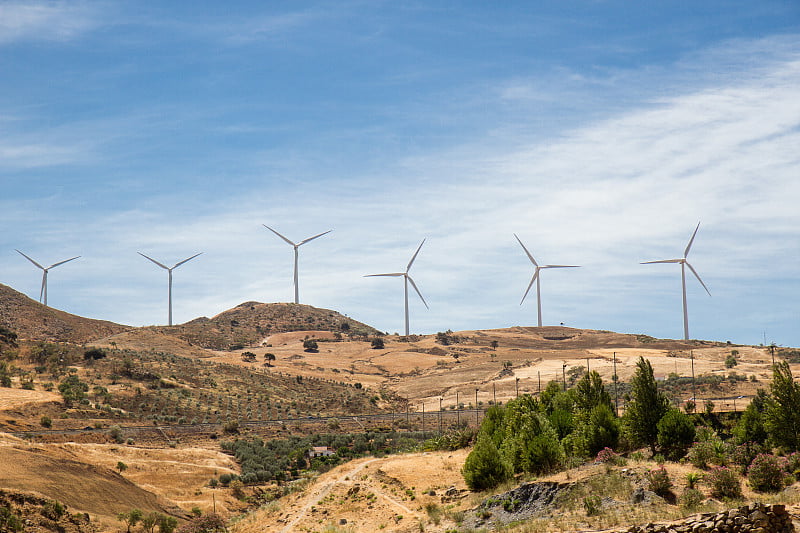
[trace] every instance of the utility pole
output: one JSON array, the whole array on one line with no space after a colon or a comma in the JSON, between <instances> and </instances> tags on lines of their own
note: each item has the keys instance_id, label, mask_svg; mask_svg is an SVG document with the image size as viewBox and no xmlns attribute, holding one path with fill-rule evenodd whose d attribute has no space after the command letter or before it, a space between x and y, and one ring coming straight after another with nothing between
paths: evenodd
<instances>
[{"instance_id":1,"label":"utility pole","mask_svg":"<svg viewBox=\"0 0 800 533\"><path fill-rule=\"evenodd\" d=\"M496 396L496 385L493 381L492 386L493 384L493 405L497 405Z\"/></svg>"},{"instance_id":2,"label":"utility pole","mask_svg":"<svg viewBox=\"0 0 800 533\"><path fill-rule=\"evenodd\" d=\"M697 405L696 388L695 380L694 363L693 352L694 351L690 350L691 363L692 381L693 398L693 402L695 406L695 410L697 409Z\"/></svg>"},{"instance_id":3,"label":"utility pole","mask_svg":"<svg viewBox=\"0 0 800 533\"><path fill-rule=\"evenodd\" d=\"M425 405L423 400L422 407L422 430L423 436L424 438L425 426Z\"/></svg>"},{"instance_id":4,"label":"utility pole","mask_svg":"<svg viewBox=\"0 0 800 533\"><path fill-rule=\"evenodd\" d=\"M566 382L565 371L567 364L568 363L564 362L562 364L562 372L563 386L563 390L566 391Z\"/></svg>"},{"instance_id":5,"label":"utility pole","mask_svg":"<svg viewBox=\"0 0 800 533\"><path fill-rule=\"evenodd\" d=\"M537 370L538 382L538 393L541 394L541 375L540 371Z\"/></svg>"},{"instance_id":6,"label":"utility pole","mask_svg":"<svg viewBox=\"0 0 800 533\"><path fill-rule=\"evenodd\" d=\"M516 395L517 399L519 396L519 382L520 378L518 376L515 381Z\"/></svg>"},{"instance_id":7,"label":"utility pole","mask_svg":"<svg viewBox=\"0 0 800 533\"><path fill-rule=\"evenodd\" d=\"M587 376L590 372L590 358L588 357L586 358L587 362Z\"/></svg>"},{"instance_id":8,"label":"utility pole","mask_svg":"<svg viewBox=\"0 0 800 533\"><path fill-rule=\"evenodd\" d=\"M440 395L439 400L439 433L442 434L442 398Z\"/></svg>"},{"instance_id":9,"label":"utility pole","mask_svg":"<svg viewBox=\"0 0 800 533\"><path fill-rule=\"evenodd\" d=\"M476 423L476 427L480 428L479 424L479 420L478 401L478 388L476 388L475 391L475 405Z\"/></svg>"},{"instance_id":10,"label":"utility pole","mask_svg":"<svg viewBox=\"0 0 800 533\"><path fill-rule=\"evenodd\" d=\"M613 352L613 363L614 379L613 379L615 387L614 386L615 392L615 412L617 417L619 417L618 400L618 378L616 366L617 361L616 358L616 352Z\"/></svg>"},{"instance_id":11,"label":"utility pole","mask_svg":"<svg viewBox=\"0 0 800 533\"><path fill-rule=\"evenodd\" d=\"M460 428L460 413L459 394L457 390L456 392L456 400L457 420L457 424Z\"/></svg>"}]
</instances>

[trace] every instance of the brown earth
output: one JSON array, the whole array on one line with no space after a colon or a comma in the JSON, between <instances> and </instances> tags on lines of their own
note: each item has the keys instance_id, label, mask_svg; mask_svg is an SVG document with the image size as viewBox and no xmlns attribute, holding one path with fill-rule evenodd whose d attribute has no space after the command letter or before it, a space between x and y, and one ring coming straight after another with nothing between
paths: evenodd
<instances>
[{"instance_id":1,"label":"brown earth","mask_svg":"<svg viewBox=\"0 0 800 533\"><path fill-rule=\"evenodd\" d=\"M130 327L106 321L90 319L78 316L45 306L5 285L0 284L0 325L9 329L16 333L20 338L43 341L53 341L68 342L80 344L96 339L128 330Z\"/></svg>"}]
</instances>

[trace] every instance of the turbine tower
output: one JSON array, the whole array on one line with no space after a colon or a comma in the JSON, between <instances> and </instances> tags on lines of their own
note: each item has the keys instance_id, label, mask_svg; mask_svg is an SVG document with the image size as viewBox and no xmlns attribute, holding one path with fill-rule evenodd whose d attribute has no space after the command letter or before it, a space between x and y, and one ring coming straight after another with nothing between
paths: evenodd
<instances>
[{"instance_id":1,"label":"turbine tower","mask_svg":"<svg viewBox=\"0 0 800 533\"><path fill-rule=\"evenodd\" d=\"M540 266L516 234L513 234L523 249L533 265L535 266L535 271L531 280L521 300L520 304L521 306L535 281L536 283L537 304L538 320L538 327L542 327L541 293L540 292L540 271L544 269L557 268L576 268L580 266L576 265L544 265Z\"/></svg>"},{"instance_id":2,"label":"turbine tower","mask_svg":"<svg viewBox=\"0 0 800 533\"><path fill-rule=\"evenodd\" d=\"M172 271L176 268L202 254L202 252L194 255L177 263L173 266L171 268L140 252L136 252L162 268L168 271L169 286L168 295L168 325L172 327Z\"/></svg>"},{"instance_id":3,"label":"turbine tower","mask_svg":"<svg viewBox=\"0 0 800 533\"><path fill-rule=\"evenodd\" d=\"M47 282L49 270L63 264L78 258L81 256L72 257L72 258L55 263L47 267L43 266L19 250L15 250L20 254L43 271L42 282L40 292L39 302L46 306L47 306Z\"/></svg>"},{"instance_id":4,"label":"turbine tower","mask_svg":"<svg viewBox=\"0 0 800 533\"><path fill-rule=\"evenodd\" d=\"M429 309L429 307L415 283L408 273L417 256L425 241L424 238L422 242L419 246L409 262L404 272L367 275L365 277L404 277L404 293L405 315L405 335L409 336L409 313L408 290L408 284L410 283L422 301L425 306Z\"/></svg>"},{"instance_id":5,"label":"turbine tower","mask_svg":"<svg viewBox=\"0 0 800 533\"><path fill-rule=\"evenodd\" d=\"M689 242L684 251L683 257L678 259L674 259L651 261L640 263L643 264L668 263L679 263L681 267L682 293L683 307L684 336L684 340L689 340L688 317L687 304L685 267L687 266L698 280L710 297L710 292L696 271L686 259L690 250L700 225L699 221L697 226L691 237Z\"/></svg>"},{"instance_id":6,"label":"turbine tower","mask_svg":"<svg viewBox=\"0 0 800 533\"><path fill-rule=\"evenodd\" d=\"M327 231L303 240L298 243L293 242L275 230L268 226L262 224L266 228L271 231L291 246L294 248L294 274L293 278L294 282L294 304L299 304L298 268L298 248L304 244L324 235L331 232L332 230Z\"/></svg>"}]
</instances>

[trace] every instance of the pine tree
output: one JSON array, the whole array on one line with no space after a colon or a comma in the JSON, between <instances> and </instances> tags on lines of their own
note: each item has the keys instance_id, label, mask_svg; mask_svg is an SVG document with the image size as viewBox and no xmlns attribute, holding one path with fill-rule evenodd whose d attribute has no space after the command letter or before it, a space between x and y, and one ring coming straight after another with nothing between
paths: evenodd
<instances>
[{"instance_id":1,"label":"pine tree","mask_svg":"<svg viewBox=\"0 0 800 533\"><path fill-rule=\"evenodd\" d=\"M624 418L626 427L633 442L640 445L648 445L655 454L658 434L658 423L669 408L669 399L659 390L654 377L652 366L648 360L640 357L637 363L637 367L631 382L631 400L627 405Z\"/></svg>"},{"instance_id":2,"label":"pine tree","mask_svg":"<svg viewBox=\"0 0 800 533\"><path fill-rule=\"evenodd\" d=\"M794 382L789 363L784 361L773 366L773 380L771 386L771 397L767 403L765 414L765 426L773 445L784 448L788 451L795 451L800 449L800 384Z\"/></svg>"},{"instance_id":3,"label":"pine tree","mask_svg":"<svg viewBox=\"0 0 800 533\"><path fill-rule=\"evenodd\" d=\"M509 470L504 463L498 450L490 437L481 433L473 450L467 457L462 470L462 474L468 487L472 490L477 491L493 488L510 477Z\"/></svg>"}]
</instances>

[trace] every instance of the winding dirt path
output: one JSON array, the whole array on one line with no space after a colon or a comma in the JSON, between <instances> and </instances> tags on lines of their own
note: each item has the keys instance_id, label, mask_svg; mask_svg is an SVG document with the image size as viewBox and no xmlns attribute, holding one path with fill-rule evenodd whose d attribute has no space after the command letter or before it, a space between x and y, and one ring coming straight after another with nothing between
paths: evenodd
<instances>
[{"instance_id":1,"label":"winding dirt path","mask_svg":"<svg viewBox=\"0 0 800 533\"><path fill-rule=\"evenodd\" d=\"M366 467L381 459L373 458L360 463L349 469L344 470L338 477L320 484L311 491L296 502L300 506L295 517L286 525L281 529L281 533L289 533L308 513L311 508L319 504L331 491L335 486L340 484L351 485L355 483L356 476ZM383 491L374 486L370 486L370 490L377 495L404 513L409 516L419 516L418 512L412 510Z\"/></svg>"}]
</instances>

